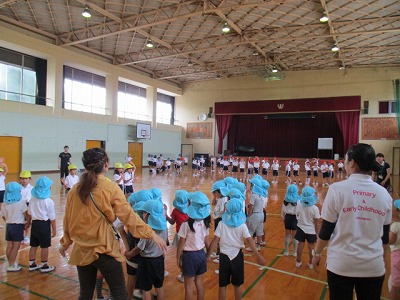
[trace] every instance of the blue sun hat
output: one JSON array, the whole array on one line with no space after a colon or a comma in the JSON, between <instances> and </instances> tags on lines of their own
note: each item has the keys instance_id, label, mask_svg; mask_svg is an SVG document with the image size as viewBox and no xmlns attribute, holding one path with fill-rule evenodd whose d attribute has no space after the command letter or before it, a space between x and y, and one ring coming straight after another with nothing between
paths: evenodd
<instances>
[{"instance_id":1,"label":"blue sun hat","mask_svg":"<svg viewBox=\"0 0 400 300\"><path fill-rule=\"evenodd\" d=\"M243 201L245 200L244 194L238 189L236 188L231 188L229 191L227 196L231 199L229 200L235 199L239 199Z\"/></svg>"},{"instance_id":2,"label":"blue sun hat","mask_svg":"<svg viewBox=\"0 0 400 300\"><path fill-rule=\"evenodd\" d=\"M222 196L226 197L229 191L224 181L222 180L220 180L215 182L214 183L212 186L212 192L219 190L222 195Z\"/></svg>"},{"instance_id":3,"label":"blue sun hat","mask_svg":"<svg viewBox=\"0 0 400 300\"><path fill-rule=\"evenodd\" d=\"M244 195L246 190L246 186L245 184L241 182L238 182L234 184L233 183L232 188L234 188L239 189Z\"/></svg>"},{"instance_id":4,"label":"blue sun hat","mask_svg":"<svg viewBox=\"0 0 400 300\"><path fill-rule=\"evenodd\" d=\"M226 205L226 210L222 216L222 222L226 225L230 227L237 227L245 223L246 221L246 216L244 212L243 211L243 203L244 202L239 199L236 198L229 200Z\"/></svg>"},{"instance_id":5,"label":"blue sun hat","mask_svg":"<svg viewBox=\"0 0 400 300\"><path fill-rule=\"evenodd\" d=\"M400 209L400 199L398 199L394 201L394 206L398 209Z\"/></svg>"},{"instance_id":6,"label":"blue sun hat","mask_svg":"<svg viewBox=\"0 0 400 300\"><path fill-rule=\"evenodd\" d=\"M260 179L255 176L254 176L248 181L253 185L255 185L261 187L261 183Z\"/></svg>"},{"instance_id":7,"label":"blue sun hat","mask_svg":"<svg viewBox=\"0 0 400 300\"><path fill-rule=\"evenodd\" d=\"M206 195L199 191L194 192L189 194L190 205L188 206L187 213L189 217L196 220L200 220L204 219L210 215L211 211L211 207L210 202Z\"/></svg>"},{"instance_id":8,"label":"blue sun hat","mask_svg":"<svg viewBox=\"0 0 400 300\"><path fill-rule=\"evenodd\" d=\"M140 191L133 193L129 196L127 200L128 202L134 210L135 211L139 211L143 204L149 200L153 199L152 198L152 194L147 190L140 190Z\"/></svg>"},{"instance_id":9,"label":"blue sun hat","mask_svg":"<svg viewBox=\"0 0 400 300\"><path fill-rule=\"evenodd\" d=\"M45 199L50 197L51 195L51 189L50 189L53 184L53 180L52 182L48 177L44 176L42 177L40 177L37 179L35 187L34 186L31 192L31 193L34 198L41 199Z\"/></svg>"},{"instance_id":10,"label":"blue sun hat","mask_svg":"<svg viewBox=\"0 0 400 300\"><path fill-rule=\"evenodd\" d=\"M300 199L300 195L298 193L298 189L297 185L293 184L292 184L287 187L287 192L286 192L284 200L287 202L291 203L295 203Z\"/></svg>"},{"instance_id":11,"label":"blue sun hat","mask_svg":"<svg viewBox=\"0 0 400 300\"><path fill-rule=\"evenodd\" d=\"M185 190L177 190L175 193L175 198L173 202L173 206L180 211L185 214L187 213L188 203L189 193Z\"/></svg>"},{"instance_id":12,"label":"blue sun hat","mask_svg":"<svg viewBox=\"0 0 400 300\"><path fill-rule=\"evenodd\" d=\"M166 230L167 228L166 219L164 215L164 209L163 204L161 201L157 200L151 200L144 202L144 203L141 208L141 210L147 212L149 215L147 224L153 229L156 230Z\"/></svg>"},{"instance_id":13,"label":"blue sun hat","mask_svg":"<svg viewBox=\"0 0 400 300\"><path fill-rule=\"evenodd\" d=\"M148 190L150 191L152 195L152 199L154 200L158 200L162 202L162 194L160 189L156 188L152 188Z\"/></svg>"},{"instance_id":14,"label":"blue sun hat","mask_svg":"<svg viewBox=\"0 0 400 300\"><path fill-rule=\"evenodd\" d=\"M21 191L22 187L19 183L15 182L11 182L7 184L5 188L4 198L4 202L8 204L15 203L21 200L22 196L21 195Z\"/></svg>"},{"instance_id":15,"label":"blue sun hat","mask_svg":"<svg viewBox=\"0 0 400 300\"><path fill-rule=\"evenodd\" d=\"M315 189L309 186L307 186L302 189L302 192L300 197L300 201L302 205L307 207L315 205L318 201L318 199L316 195L315 194Z\"/></svg>"},{"instance_id":16,"label":"blue sun hat","mask_svg":"<svg viewBox=\"0 0 400 300\"><path fill-rule=\"evenodd\" d=\"M255 174L252 178L254 179L263 180L263 177L258 174Z\"/></svg>"},{"instance_id":17,"label":"blue sun hat","mask_svg":"<svg viewBox=\"0 0 400 300\"><path fill-rule=\"evenodd\" d=\"M237 181L238 183L238 180L232 177L228 176L229 177L225 177L223 180L223 181L228 188L232 187L232 185L236 183Z\"/></svg>"},{"instance_id":18,"label":"blue sun hat","mask_svg":"<svg viewBox=\"0 0 400 300\"><path fill-rule=\"evenodd\" d=\"M267 180L263 179L259 180L261 181L261 186L264 190L263 189L262 196L264 197L268 197L268 190L270 186L269 182Z\"/></svg>"}]
</instances>

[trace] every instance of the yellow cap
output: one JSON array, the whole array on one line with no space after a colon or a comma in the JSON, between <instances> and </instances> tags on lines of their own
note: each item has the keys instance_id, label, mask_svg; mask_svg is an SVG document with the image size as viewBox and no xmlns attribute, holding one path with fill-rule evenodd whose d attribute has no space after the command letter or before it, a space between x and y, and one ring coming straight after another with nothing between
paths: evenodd
<instances>
[{"instance_id":1,"label":"yellow cap","mask_svg":"<svg viewBox=\"0 0 400 300\"><path fill-rule=\"evenodd\" d=\"M23 170L20 172L20 176L18 177L23 178L31 178L32 176L31 177L31 172L28 170Z\"/></svg>"},{"instance_id":2,"label":"yellow cap","mask_svg":"<svg viewBox=\"0 0 400 300\"><path fill-rule=\"evenodd\" d=\"M126 169L130 169L134 167L130 164L128 163L124 165L125 170Z\"/></svg>"},{"instance_id":3,"label":"yellow cap","mask_svg":"<svg viewBox=\"0 0 400 300\"><path fill-rule=\"evenodd\" d=\"M125 167L121 164L123 163L118 162L114 164L114 167L117 168L123 168Z\"/></svg>"},{"instance_id":4,"label":"yellow cap","mask_svg":"<svg viewBox=\"0 0 400 300\"><path fill-rule=\"evenodd\" d=\"M76 170L77 168L74 164L70 164L68 167L68 170Z\"/></svg>"}]
</instances>

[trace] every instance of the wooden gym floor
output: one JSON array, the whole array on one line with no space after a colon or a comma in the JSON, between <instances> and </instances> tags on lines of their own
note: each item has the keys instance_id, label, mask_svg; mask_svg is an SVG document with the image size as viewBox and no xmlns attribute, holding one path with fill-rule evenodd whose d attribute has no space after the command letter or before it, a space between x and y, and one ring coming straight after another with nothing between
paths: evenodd
<instances>
[{"instance_id":1,"label":"wooden gym floor","mask_svg":"<svg viewBox=\"0 0 400 300\"><path fill-rule=\"evenodd\" d=\"M285 182L284 171L280 171L280 176L277 184L271 184L267 209L268 216L265 225L267 246L261 248L261 252L266 260L266 266L261 267L255 263L255 259L250 253L245 251L245 282L243 286L243 299L267 299L292 300L297 299L318 300L329 299L329 295L326 280L326 271L324 267L326 256L325 250L318 272L308 269L306 263L309 255L303 253L303 265L300 269L295 267L295 258L291 256L285 257L283 253L284 247L284 228L280 213L283 199L287 186ZM47 175L55 182L52 188L52 198L56 204L57 222L57 235L52 240L52 246L49 252L49 264L56 266L56 271L46 274L35 271L28 272L28 259L29 245L22 245L19 254L19 263L23 268L22 272L6 273L6 242L4 236L4 228L0 230L0 299L77 299L79 292L79 284L75 266L68 265L60 256L56 247L62 234L62 223L66 197L63 190L58 183L59 173L35 174L32 180L33 185L38 176ZM203 191L212 200L211 187L213 182L229 175L212 172L208 169L199 176L194 177L191 168L184 169L180 176L164 174L150 176L146 168L141 172L136 172L135 191L157 187L161 189L163 197L163 202L167 204L170 212L172 211L172 203L176 189L184 189L190 192L197 190ZM175 257L176 249L170 246L166 255L166 269L169 273L164 282L166 299L184 299L184 285L177 280L178 270ZM204 278L206 299L218 299L218 277L213 271L219 268L217 264L210 262ZM320 177L320 183L316 188L319 200L318 206L321 207L328 188L322 186ZM393 199L399 198L399 177L395 175ZM387 274L383 288L382 299L388 299ZM230 285L227 290L227 299L233 299L233 289ZM169 237L171 242L175 233L175 226L170 226ZM386 268L389 275L390 265L389 260L390 254L386 253ZM8 174L7 181L17 180L17 174ZM107 285L104 284L104 295L108 294ZM304 183L304 172L301 172L301 178ZM4 221L0 220L0 224L5 226ZM271 173L267 179L271 182ZM111 170L108 175L112 177Z\"/></svg>"}]
</instances>

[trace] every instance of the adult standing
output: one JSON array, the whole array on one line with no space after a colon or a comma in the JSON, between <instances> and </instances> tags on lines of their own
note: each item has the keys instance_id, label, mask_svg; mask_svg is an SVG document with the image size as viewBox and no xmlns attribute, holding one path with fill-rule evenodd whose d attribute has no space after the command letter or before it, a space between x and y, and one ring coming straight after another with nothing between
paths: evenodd
<instances>
[{"instance_id":1,"label":"adult standing","mask_svg":"<svg viewBox=\"0 0 400 300\"><path fill-rule=\"evenodd\" d=\"M68 193L63 225L64 229L64 234L60 241L60 253L64 256L69 246L73 244L73 248L70 257L69 263L77 266L78 275L80 284L80 294L79 299L92 299L95 287L97 270L100 270L108 284L114 299L127 299L127 294L122 264L125 260L120 249L120 244L113 231L110 222L114 222L118 216L134 237L153 240L165 253L166 249L165 241L158 236L138 215L133 212L120 188L116 184L105 177L109 164L109 159L106 152L99 148L92 148L83 152L82 162L86 170L81 176L79 183L72 188Z\"/></svg>"},{"instance_id":2,"label":"adult standing","mask_svg":"<svg viewBox=\"0 0 400 300\"><path fill-rule=\"evenodd\" d=\"M390 184L390 180L391 174L392 174L390 165L385 161L384 156L382 153L377 153L376 156L376 160L379 164L380 166L375 175L375 181L379 184L384 187L390 192L391 185Z\"/></svg>"},{"instance_id":3,"label":"adult standing","mask_svg":"<svg viewBox=\"0 0 400 300\"><path fill-rule=\"evenodd\" d=\"M392 214L392 199L385 188L374 183L369 174L378 168L375 158L375 150L369 145L360 143L350 147L345 156L344 166L349 179L331 185L324 201L321 214L323 221L313 255L312 264L314 268L318 265L323 249L329 244L327 255L327 274L330 297L333 300L339 299L344 300L353 298L353 288L356 290L357 299L380 299L385 272L384 251L383 245L387 244L389 240L389 231Z\"/></svg>"},{"instance_id":4,"label":"adult standing","mask_svg":"<svg viewBox=\"0 0 400 300\"><path fill-rule=\"evenodd\" d=\"M64 151L59 154L58 159L58 167L60 170L60 179L63 178L65 179L68 175L69 173L68 167L71 162L71 155L69 152L69 148L66 144L66 146L64 146Z\"/></svg>"}]
</instances>

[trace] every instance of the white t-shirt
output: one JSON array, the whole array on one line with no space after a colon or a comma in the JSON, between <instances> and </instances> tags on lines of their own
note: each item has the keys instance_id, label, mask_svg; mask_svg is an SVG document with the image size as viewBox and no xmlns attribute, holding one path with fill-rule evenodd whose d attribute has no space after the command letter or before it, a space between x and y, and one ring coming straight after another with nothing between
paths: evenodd
<instances>
[{"instance_id":1,"label":"white t-shirt","mask_svg":"<svg viewBox=\"0 0 400 300\"><path fill-rule=\"evenodd\" d=\"M385 266L383 256L383 248L381 238L383 234L383 226L390 224L392 216L392 199L386 189L372 181L370 175L352 174L348 179L331 185L326 196L322 209L322 218L326 221L337 224L331 237L327 255L327 269L332 272L339 275L353 277L377 277L385 274Z\"/></svg>"},{"instance_id":2,"label":"white t-shirt","mask_svg":"<svg viewBox=\"0 0 400 300\"><path fill-rule=\"evenodd\" d=\"M259 161L255 161L254 164L254 168L259 168L260 166L260 162Z\"/></svg>"},{"instance_id":3,"label":"white t-shirt","mask_svg":"<svg viewBox=\"0 0 400 300\"><path fill-rule=\"evenodd\" d=\"M319 219L320 217L320 213L318 207L314 205L312 206L307 206L309 207L304 206L300 203L299 202L296 208L296 216L298 221L297 226L305 232L303 233L310 234L316 234L315 227L315 219Z\"/></svg>"},{"instance_id":4,"label":"white t-shirt","mask_svg":"<svg viewBox=\"0 0 400 300\"><path fill-rule=\"evenodd\" d=\"M219 244L220 248L220 252L228 256L231 261L239 254L240 249L244 248L244 239L251 237L248 229L245 223L237 227L230 227L226 225L222 222L219 222L216 230L214 234L220 238Z\"/></svg>"},{"instance_id":5,"label":"white t-shirt","mask_svg":"<svg viewBox=\"0 0 400 300\"><path fill-rule=\"evenodd\" d=\"M125 172L124 174L125 186L132 186L133 184L134 173Z\"/></svg>"},{"instance_id":6,"label":"white t-shirt","mask_svg":"<svg viewBox=\"0 0 400 300\"><path fill-rule=\"evenodd\" d=\"M396 234L396 240L394 244L395 245L390 245L391 251L392 252L400 250L400 222L393 222L390 227L390 231Z\"/></svg>"},{"instance_id":7,"label":"white t-shirt","mask_svg":"<svg viewBox=\"0 0 400 300\"><path fill-rule=\"evenodd\" d=\"M21 193L21 200L25 202L25 203L29 203L29 202L32 197L31 192L33 188L33 186L32 185L28 183L29 184L25 187L22 186Z\"/></svg>"},{"instance_id":8,"label":"white t-shirt","mask_svg":"<svg viewBox=\"0 0 400 300\"><path fill-rule=\"evenodd\" d=\"M41 220L45 221L50 220L55 220L56 215L55 212L54 202L51 198L41 199L37 199L33 197L30 202L28 209L29 214L32 216L32 220Z\"/></svg>"},{"instance_id":9,"label":"white t-shirt","mask_svg":"<svg viewBox=\"0 0 400 300\"><path fill-rule=\"evenodd\" d=\"M178 234L180 238L185 238L186 240L185 239L184 251L198 251L204 249L205 245L205 237L209 235L209 228L206 228L206 227L203 220L196 220L193 225L195 232L191 231L189 227L188 222L183 222L181 226Z\"/></svg>"},{"instance_id":10,"label":"white t-shirt","mask_svg":"<svg viewBox=\"0 0 400 300\"><path fill-rule=\"evenodd\" d=\"M295 171L299 171L300 167L300 165L296 163L293 165L293 170Z\"/></svg>"},{"instance_id":11,"label":"white t-shirt","mask_svg":"<svg viewBox=\"0 0 400 300\"><path fill-rule=\"evenodd\" d=\"M282 211L281 209L282 218L284 219L286 214L295 215L296 215L297 205L301 205L299 203L295 206L290 203L289 204L285 206L286 205L282 204Z\"/></svg>"},{"instance_id":12,"label":"white t-shirt","mask_svg":"<svg viewBox=\"0 0 400 300\"><path fill-rule=\"evenodd\" d=\"M21 200L20 201L13 203L4 203L2 207L1 214L2 217L5 217L7 225L8 224L24 224L26 223L25 219L24 212L26 212L28 208L25 201Z\"/></svg>"},{"instance_id":13,"label":"white t-shirt","mask_svg":"<svg viewBox=\"0 0 400 300\"><path fill-rule=\"evenodd\" d=\"M240 169L244 169L245 167L245 162L244 161L240 161L239 164Z\"/></svg>"},{"instance_id":14,"label":"white t-shirt","mask_svg":"<svg viewBox=\"0 0 400 300\"><path fill-rule=\"evenodd\" d=\"M73 186L79 182L79 176L75 175L71 176L73 175L68 175L65 179L65 181L67 185L68 188L72 188Z\"/></svg>"},{"instance_id":15,"label":"white t-shirt","mask_svg":"<svg viewBox=\"0 0 400 300\"><path fill-rule=\"evenodd\" d=\"M124 174L114 174L113 177L115 182L119 185L124 185Z\"/></svg>"},{"instance_id":16,"label":"white t-shirt","mask_svg":"<svg viewBox=\"0 0 400 300\"><path fill-rule=\"evenodd\" d=\"M271 167L273 171L274 170L276 171L279 170L279 164L277 163L273 163Z\"/></svg>"},{"instance_id":17,"label":"white t-shirt","mask_svg":"<svg viewBox=\"0 0 400 300\"><path fill-rule=\"evenodd\" d=\"M263 197L260 195L252 193L250 199L249 204L252 205L253 205L253 213L258 213L263 212L264 207L265 208L267 200L265 197Z\"/></svg>"},{"instance_id":18,"label":"white t-shirt","mask_svg":"<svg viewBox=\"0 0 400 300\"><path fill-rule=\"evenodd\" d=\"M222 216L225 211L225 206L228 200L228 198L227 197L223 197L218 199L216 205L214 209L214 219L221 218L222 218Z\"/></svg>"},{"instance_id":19,"label":"white t-shirt","mask_svg":"<svg viewBox=\"0 0 400 300\"><path fill-rule=\"evenodd\" d=\"M4 191L5 189L5 178L7 178L3 175L0 175L0 191Z\"/></svg>"}]
</instances>

